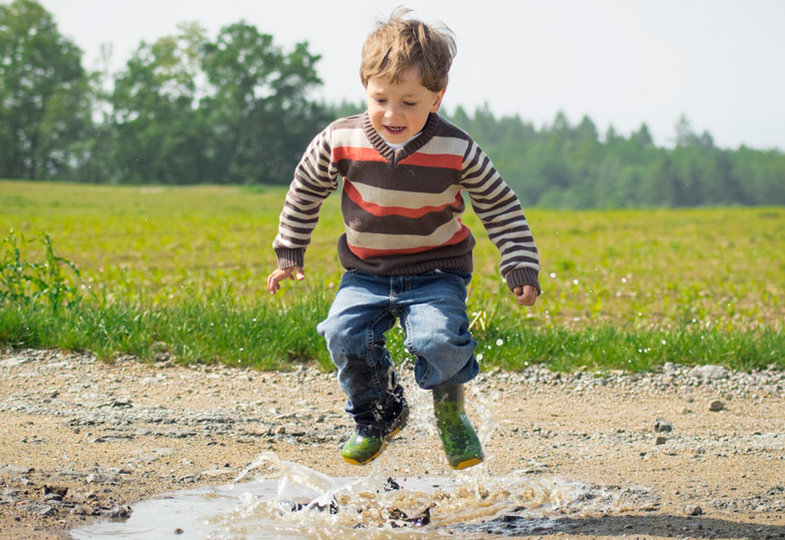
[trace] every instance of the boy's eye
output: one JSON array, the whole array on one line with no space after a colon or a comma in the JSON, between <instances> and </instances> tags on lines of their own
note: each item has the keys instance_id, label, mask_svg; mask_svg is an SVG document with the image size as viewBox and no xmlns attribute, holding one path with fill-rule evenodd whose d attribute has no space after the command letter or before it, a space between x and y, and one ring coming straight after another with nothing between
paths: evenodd
<instances>
[{"instance_id":1,"label":"boy's eye","mask_svg":"<svg viewBox=\"0 0 785 540\"><path fill-rule=\"evenodd\" d=\"M412 107L416 106L417 104L417 102L403 102L405 106Z\"/></svg>"},{"instance_id":2,"label":"boy's eye","mask_svg":"<svg viewBox=\"0 0 785 540\"><path fill-rule=\"evenodd\" d=\"M375 102L379 104L384 104L388 101L386 99L382 98L375 98Z\"/></svg>"}]
</instances>

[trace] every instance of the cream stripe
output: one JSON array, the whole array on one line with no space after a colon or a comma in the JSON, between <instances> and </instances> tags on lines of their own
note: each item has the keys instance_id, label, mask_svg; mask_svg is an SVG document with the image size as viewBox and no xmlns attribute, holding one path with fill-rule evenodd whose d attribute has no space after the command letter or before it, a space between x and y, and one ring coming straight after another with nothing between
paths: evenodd
<instances>
[{"instance_id":1,"label":"cream stripe","mask_svg":"<svg viewBox=\"0 0 785 540\"><path fill-rule=\"evenodd\" d=\"M472 200L472 206L478 216L485 219L491 215L498 216L495 220L506 218L508 214L513 215L511 214L518 215L519 202L517 198L513 198L505 204L502 200L501 206L498 201L496 203L484 204L475 200Z\"/></svg>"},{"instance_id":2,"label":"cream stripe","mask_svg":"<svg viewBox=\"0 0 785 540\"><path fill-rule=\"evenodd\" d=\"M309 241L311 236L311 232L303 233L297 232L287 228L283 228L279 234L281 234L291 239L295 239L304 240L307 244Z\"/></svg>"},{"instance_id":3,"label":"cream stripe","mask_svg":"<svg viewBox=\"0 0 785 540\"><path fill-rule=\"evenodd\" d=\"M453 137L443 137L435 136L416 152L427 154L440 154L438 155L449 154L456 155L462 158L466 151L468 145L468 141Z\"/></svg>"},{"instance_id":4,"label":"cream stripe","mask_svg":"<svg viewBox=\"0 0 785 540\"><path fill-rule=\"evenodd\" d=\"M364 201L386 207L401 207L411 209L417 209L426 206L439 206L453 203L461 189L461 185L451 185L444 191L440 193L414 193L407 191L401 191L375 187L364 184L358 182L351 185L357 190Z\"/></svg>"},{"instance_id":5,"label":"cream stripe","mask_svg":"<svg viewBox=\"0 0 785 540\"><path fill-rule=\"evenodd\" d=\"M325 197L322 197L303 187L302 187L296 192L291 192L287 196L285 200L294 206L299 207L305 210L308 210L317 206L323 202Z\"/></svg>"},{"instance_id":6,"label":"cream stripe","mask_svg":"<svg viewBox=\"0 0 785 540\"><path fill-rule=\"evenodd\" d=\"M525 241L522 239L527 237L518 231L514 234L505 234L494 238L494 243L501 247L501 246L505 246L505 250L508 249L507 245L515 246L516 250L519 248L535 248L536 246L531 236L528 235L529 241ZM512 248L511 251L515 251Z\"/></svg>"},{"instance_id":7,"label":"cream stripe","mask_svg":"<svg viewBox=\"0 0 785 540\"><path fill-rule=\"evenodd\" d=\"M357 128L343 128L333 129L333 140L340 141L339 146L343 147L374 148L372 144L366 136L362 127Z\"/></svg>"},{"instance_id":8,"label":"cream stripe","mask_svg":"<svg viewBox=\"0 0 785 540\"><path fill-rule=\"evenodd\" d=\"M298 227L306 227L309 225L302 224L295 220L310 221L318 218L319 213L307 213L305 207L299 207L285 206L280 216L280 220L284 222L289 222L293 224L299 224ZM312 227L315 227L315 223Z\"/></svg>"}]
</instances>

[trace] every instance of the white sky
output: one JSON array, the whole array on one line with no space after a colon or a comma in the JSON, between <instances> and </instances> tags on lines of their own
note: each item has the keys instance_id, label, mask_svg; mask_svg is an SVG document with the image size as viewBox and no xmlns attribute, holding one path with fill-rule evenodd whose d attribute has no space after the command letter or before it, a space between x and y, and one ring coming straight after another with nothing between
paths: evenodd
<instances>
[{"instance_id":1,"label":"white sky","mask_svg":"<svg viewBox=\"0 0 785 540\"><path fill-rule=\"evenodd\" d=\"M516 113L539 128L550 123L561 109L574 125L587 113L603 134L610 123L625 136L646 122L658 145L672 145L678 116L686 114L696 132L709 131L718 146L735 148L742 144L757 148L785 148L785 0L409 0L51 0L39 0L58 22L59 30L83 49L86 68L98 68L101 43L114 44L113 68L120 69L140 43L176 33L177 23L198 21L213 39L221 27L245 19L288 51L295 42L308 41L310 52L323 55L317 67L325 85L316 97L336 103L345 98L355 103L365 97L358 75L360 46L378 19L385 18L400 3L414 10L412 16L428 22L443 22L456 33L458 49L444 105L451 111L460 103L470 112L485 102L496 115Z\"/></svg>"}]
</instances>

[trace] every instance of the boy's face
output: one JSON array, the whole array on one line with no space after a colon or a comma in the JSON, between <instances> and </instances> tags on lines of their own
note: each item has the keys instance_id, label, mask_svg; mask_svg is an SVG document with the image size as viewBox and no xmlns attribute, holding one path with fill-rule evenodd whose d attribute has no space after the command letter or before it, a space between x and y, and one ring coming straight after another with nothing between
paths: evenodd
<instances>
[{"instance_id":1,"label":"boy's face","mask_svg":"<svg viewBox=\"0 0 785 540\"><path fill-rule=\"evenodd\" d=\"M369 78L366 87L368 112L372 126L390 143L403 143L421 131L427 122L429 113L438 111L445 91L433 92L422 85L419 68L413 67L402 72L400 79L396 84L387 78L377 77Z\"/></svg>"}]
</instances>

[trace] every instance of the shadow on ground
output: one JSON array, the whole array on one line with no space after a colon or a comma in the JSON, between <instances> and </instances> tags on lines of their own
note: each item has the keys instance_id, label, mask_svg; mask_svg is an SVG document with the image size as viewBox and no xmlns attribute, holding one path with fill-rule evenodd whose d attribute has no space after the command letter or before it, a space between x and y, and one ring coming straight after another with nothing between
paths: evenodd
<instances>
[{"instance_id":1,"label":"shadow on ground","mask_svg":"<svg viewBox=\"0 0 785 540\"><path fill-rule=\"evenodd\" d=\"M574 535L601 536L643 536L708 538L732 538L756 540L771 539L785 539L785 526L778 526L755 523L745 523L721 519L664 515L637 515L607 516L595 518L572 518L531 520L531 518L509 515L464 529L467 532L481 532L504 536L536 535L541 536L569 534Z\"/></svg>"}]
</instances>

